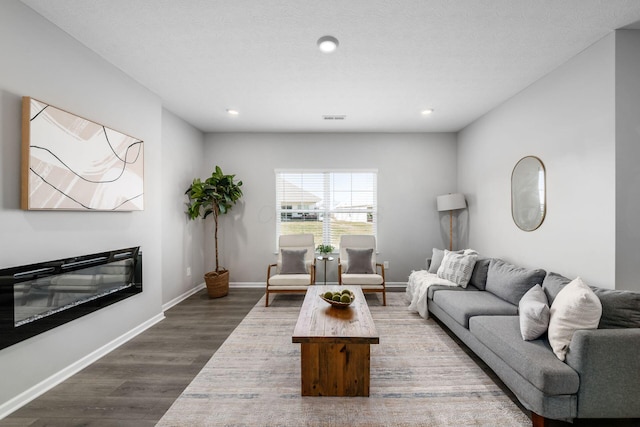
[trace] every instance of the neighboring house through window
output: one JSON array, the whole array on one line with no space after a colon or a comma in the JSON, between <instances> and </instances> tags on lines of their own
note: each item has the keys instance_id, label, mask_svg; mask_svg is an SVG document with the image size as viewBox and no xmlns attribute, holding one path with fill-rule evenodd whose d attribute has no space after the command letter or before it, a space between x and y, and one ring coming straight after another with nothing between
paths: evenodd
<instances>
[{"instance_id":1,"label":"neighboring house through window","mask_svg":"<svg viewBox=\"0 0 640 427\"><path fill-rule=\"evenodd\" d=\"M342 234L377 234L377 170L275 170L276 178L276 237L289 234L308 233L314 234L315 244L330 244L337 248Z\"/></svg>"}]
</instances>

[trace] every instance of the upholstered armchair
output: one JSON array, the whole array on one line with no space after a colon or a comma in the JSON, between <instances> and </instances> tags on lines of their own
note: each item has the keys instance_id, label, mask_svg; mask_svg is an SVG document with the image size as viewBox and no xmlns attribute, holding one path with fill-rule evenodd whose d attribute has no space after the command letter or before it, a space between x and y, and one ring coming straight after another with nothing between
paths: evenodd
<instances>
[{"instance_id":1,"label":"upholstered armchair","mask_svg":"<svg viewBox=\"0 0 640 427\"><path fill-rule=\"evenodd\" d=\"M270 293L305 293L310 285L315 285L315 251L314 238L313 234L297 234L293 235L281 235L279 238L279 249L277 257L277 262L268 266L267 274L265 306L269 306L269 297Z\"/></svg>"},{"instance_id":2,"label":"upholstered armchair","mask_svg":"<svg viewBox=\"0 0 640 427\"><path fill-rule=\"evenodd\" d=\"M362 287L363 292L377 292L382 293L383 299L383 305L386 305L386 291L384 266L380 263L376 263L376 243L375 236L371 235L343 235L340 240L340 244L338 264L338 279L340 285L358 285Z\"/></svg>"}]
</instances>

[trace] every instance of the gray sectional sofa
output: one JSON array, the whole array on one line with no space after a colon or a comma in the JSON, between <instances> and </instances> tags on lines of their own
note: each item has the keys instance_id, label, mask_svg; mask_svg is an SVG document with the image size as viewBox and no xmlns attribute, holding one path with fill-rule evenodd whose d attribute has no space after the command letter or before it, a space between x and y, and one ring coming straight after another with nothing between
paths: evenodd
<instances>
[{"instance_id":1,"label":"gray sectional sofa","mask_svg":"<svg viewBox=\"0 0 640 427\"><path fill-rule=\"evenodd\" d=\"M551 306L556 295L570 280L558 274L518 267L497 259L479 259L475 264L469 285L465 288L435 285L429 287L427 293L427 305L429 313L438 319L491 368L526 408L532 411L533 426L544 426L549 419L570 420L577 418L640 418L640 293L592 288L602 303L602 315L597 329L576 331L573 335L565 361L561 361L553 352L546 334L532 341L523 341L519 322L518 301L534 285L541 284Z\"/></svg>"}]
</instances>

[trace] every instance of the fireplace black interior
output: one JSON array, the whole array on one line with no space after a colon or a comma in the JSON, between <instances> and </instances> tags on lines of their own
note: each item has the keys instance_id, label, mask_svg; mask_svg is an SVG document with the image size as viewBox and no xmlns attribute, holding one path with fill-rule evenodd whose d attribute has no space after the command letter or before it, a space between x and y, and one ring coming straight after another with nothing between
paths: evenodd
<instances>
[{"instance_id":1,"label":"fireplace black interior","mask_svg":"<svg viewBox=\"0 0 640 427\"><path fill-rule=\"evenodd\" d=\"M10 268L0 269L0 348L4 348L51 329L138 293L142 292L142 253L139 246L111 251Z\"/></svg>"}]
</instances>

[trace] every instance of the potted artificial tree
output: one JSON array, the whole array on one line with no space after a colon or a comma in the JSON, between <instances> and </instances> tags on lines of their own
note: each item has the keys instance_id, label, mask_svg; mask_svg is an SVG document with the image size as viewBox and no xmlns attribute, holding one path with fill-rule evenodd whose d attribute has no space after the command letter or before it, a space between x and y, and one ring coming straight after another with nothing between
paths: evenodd
<instances>
[{"instance_id":1,"label":"potted artificial tree","mask_svg":"<svg viewBox=\"0 0 640 427\"><path fill-rule=\"evenodd\" d=\"M212 176L203 181L196 177L185 193L188 197L187 212L191 221L200 217L204 219L212 214L215 222L214 232L215 252L215 270L205 274L205 281L209 296L215 298L227 296L229 287L229 272L219 265L218 236L218 224L219 216L227 213L243 194L241 189L242 181L234 182L235 175L225 175L219 166L216 166Z\"/></svg>"}]
</instances>

